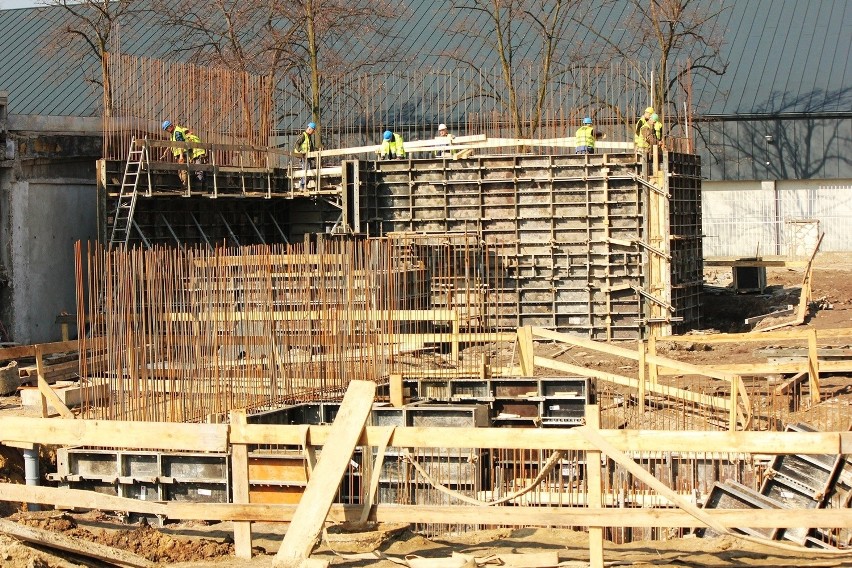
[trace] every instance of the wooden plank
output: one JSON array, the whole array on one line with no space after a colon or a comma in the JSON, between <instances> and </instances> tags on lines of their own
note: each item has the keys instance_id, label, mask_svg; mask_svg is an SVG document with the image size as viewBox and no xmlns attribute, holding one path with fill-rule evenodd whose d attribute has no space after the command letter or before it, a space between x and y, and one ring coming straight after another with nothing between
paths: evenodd
<instances>
[{"instance_id":1,"label":"wooden plank","mask_svg":"<svg viewBox=\"0 0 852 568\"><path fill-rule=\"evenodd\" d=\"M808 330L796 329L782 331L770 332L696 334L658 338L658 341L667 342L685 342L702 344L703 343L730 343L753 342L764 343L782 341L803 341L807 339ZM847 339L852 337L852 327L843 328L819 330L818 337L823 340L834 339Z\"/></svg>"},{"instance_id":2,"label":"wooden plank","mask_svg":"<svg viewBox=\"0 0 852 568\"><path fill-rule=\"evenodd\" d=\"M28 345L9 347L0 349L0 360L17 359L27 357L35 357L35 352L36 344L32 345ZM38 344L42 349L42 355L79 350L78 340Z\"/></svg>"},{"instance_id":3,"label":"wooden plank","mask_svg":"<svg viewBox=\"0 0 852 568\"><path fill-rule=\"evenodd\" d=\"M42 417L46 417L48 404L58 411L63 418L71 419L75 418L74 414L64 404L46 381L44 376L43 345L36 345L35 349L35 353L38 377L37 381L37 385L42 397L41 403L42 411Z\"/></svg>"},{"instance_id":4,"label":"wooden plank","mask_svg":"<svg viewBox=\"0 0 852 568\"><path fill-rule=\"evenodd\" d=\"M400 374L391 374L389 377L389 392L391 406L398 408L404 406L403 381L403 376Z\"/></svg>"},{"instance_id":5,"label":"wooden plank","mask_svg":"<svg viewBox=\"0 0 852 568\"><path fill-rule=\"evenodd\" d=\"M22 417L0 417L0 441L30 442L53 445L78 445L125 448L142 448L196 451L227 451L228 426L223 424L164 423L156 422L139 422L104 420L63 420Z\"/></svg>"},{"instance_id":6,"label":"wooden plank","mask_svg":"<svg viewBox=\"0 0 852 568\"><path fill-rule=\"evenodd\" d=\"M780 373L791 373L808 372L808 361L804 360L800 362L774 363L737 364L710 365L703 367L732 374L750 376L771 375L776 375ZM852 372L852 361L826 361L820 360L819 369L823 372ZM660 375L683 375L684 371L677 369L670 369L666 367L660 367Z\"/></svg>"},{"instance_id":7,"label":"wooden plank","mask_svg":"<svg viewBox=\"0 0 852 568\"><path fill-rule=\"evenodd\" d=\"M820 401L820 366L817 353L817 341L816 330L810 329L808 336L808 370L810 397L812 403L817 405Z\"/></svg>"},{"instance_id":8,"label":"wooden plank","mask_svg":"<svg viewBox=\"0 0 852 568\"><path fill-rule=\"evenodd\" d=\"M588 502L589 509L598 510L603 507L603 492L601 464L602 453L597 450L588 450L586 454L586 462ZM603 527L589 527L589 542L590 568L603 568L604 564L603 551ZM586 428L597 430L600 425L600 410L598 405L585 405Z\"/></svg>"},{"instance_id":9,"label":"wooden plank","mask_svg":"<svg viewBox=\"0 0 852 568\"><path fill-rule=\"evenodd\" d=\"M244 444L232 444L231 449L232 502L236 504L249 504L250 496L248 457L248 446ZM252 555L252 545L251 522L233 522L234 534L235 557L249 559ZM230 412L230 424L247 424L246 409L237 409Z\"/></svg>"},{"instance_id":10,"label":"wooden plank","mask_svg":"<svg viewBox=\"0 0 852 568\"><path fill-rule=\"evenodd\" d=\"M704 266L739 267L769 267L792 268L803 268L807 265L807 261L794 261L782 259L770 259L750 260L739 258L732 258L717 257L713 258L704 258Z\"/></svg>"},{"instance_id":11,"label":"wooden plank","mask_svg":"<svg viewBox=\"0 0 852 568\"><path fill-rule=\"evenodd\" d=\"M677 509L643 508L606 508L594 510L586 507L563 507L515 506L509 507L396 505L380 504L373 507L370 519L382 522L405 522L481 524L483 517L496 524L515 526L590 526L613 527L627 526L646 527L701 527L706 525L685 512ZM143 513L178 520L208 520L270 522L292 520L298 505L169 502L161 503L106 495L90 491L0 483L0 500L12 502L28 502L59 507ZM801 526L803 516L814 526L829 528L843 528L852 526L852 509L804 509L732 510L705 510L706 514L727 527L748 526L759 528L784 528ZM328 520L338 522L358 518L362 505L336 505L330 508Z\"/></svg>"},{"instance_id":12,"label":"wooden plank","mask_svg":"<svg viewBox=\"0 0 852 568\"><path fill-rule=\"evenodd\" d=\"M350 383L331 428L330 435L334 445L329 451L323 451L312 473L304 494L275 558L273 564L277 566L297 566L298 562L309 557L322 528L337 491L338 486L347 468L370 413L375 396L375 382L355 380Z\"/></svg>"},{"instance_id":13,"label":"wooden plank","mask_svg":"<svg viewBox=\"0 0 852 568\"><path fill-rule=\"evenodd\" d=\"M839 454L842 432L698 431L612 430L601 430L600 435L622 451L639 452L667 451L685 453L721 452L771 454ZM573 428L525 429L521 437L512 429L490 428L406 427L395 429L392 446L398 447L427 448L431 447L464 448L575 450L594 449L585 438L576 433ZM232 425L231 441L236 443L283 445L301 445L306 427L309 431L312 444L323 446L329 439L331 426L272 425L251 424L244 426ZM384 429L379 427L367 427L358 444L379 446L383 443Z\"/></svg>"},{"instance_id":14,"label":"wooden plank","mask_svg":"<svg viewBox=\"0 0 852 568\"><path fill-rule=\"evenodd\" d=\"M532 330L531 326L523 326L518 328L517 333L517 338L521 371L524 376L530 377L534 376L534 350Z\"/></svg>"},{"instance_id":15,"label":"wooden plank","mask_svg":"<svg viewBox=\"0 0 852 568\"><path fill-rule=\"evenodd\" d=\"M152 568L157 565L142 557L127 551L117 549L97 543L34 527L26 526L0 518L0 532L4 533L17 539L33 543L43 547L55 549L118 566L136 568Z\"/></svg>"}]
</instances>

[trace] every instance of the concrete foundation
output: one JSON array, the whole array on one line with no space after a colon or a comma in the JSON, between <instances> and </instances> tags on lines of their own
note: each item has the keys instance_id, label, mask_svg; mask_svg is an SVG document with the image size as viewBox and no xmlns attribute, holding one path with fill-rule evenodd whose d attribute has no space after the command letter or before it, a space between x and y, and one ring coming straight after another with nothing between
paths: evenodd
<instances>
[{"instance_id":1,"label":"concrete foundation","mask_svg":"<svg viewBox=\"0 0 852 568\"><path fill-rule=\"evenodd\" d=\"M13 121L5 122L0 147L6 147L5 159L0 159L0 318L3 340L30 343L60 340L61 330L54 322L60 312L75 313L76 295L74 284L74 241L94 239L96 226L96 186L92 177L94 161L101 151L101 134L42 133L26 130L9 130L9 125L28 129L28 123L19 117Z\"/></svg>"}]
</instances>

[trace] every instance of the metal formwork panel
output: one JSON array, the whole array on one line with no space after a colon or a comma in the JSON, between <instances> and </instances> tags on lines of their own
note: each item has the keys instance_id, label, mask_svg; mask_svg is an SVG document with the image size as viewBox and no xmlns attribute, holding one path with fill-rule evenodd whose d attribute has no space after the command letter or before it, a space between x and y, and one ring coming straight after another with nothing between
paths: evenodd
<instances>
[{"instance_id":1,"label":"metal formwork panel","mask_svg":"<svg viewBox=\"0 0 852 568\"><path fill-rule=\"evenodd\" d=\"M505 326L532 325L582 333L598 340L643 337L651 317L647 295L653 287L649 279L649 256L662 245L648 242L648 183L640 180L641 163L634 154L581 156L486 156L460 160L420 159L403 162L362 163L362 168L376 167L362 176L366 181L363 208L373 213L373 223L361 231L376 235L391 232L479 232L486 243L505 243L507 260L501 289L490 291L502 299L498 323ZM667 187L653 191L670 192L667 224L672 236L661 248L672 273L662 284L671 283L671 302L681 329L699 321L702 272L700 162L696 156L669 153Z\"/></svg>"}]
</instances>

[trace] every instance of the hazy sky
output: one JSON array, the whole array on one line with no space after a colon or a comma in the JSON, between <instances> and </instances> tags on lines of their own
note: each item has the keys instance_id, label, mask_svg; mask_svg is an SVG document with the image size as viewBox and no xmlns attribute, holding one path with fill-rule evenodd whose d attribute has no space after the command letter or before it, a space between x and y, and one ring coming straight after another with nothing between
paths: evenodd
<instances>
[{"instance_id":1,"label":"hazy sky","mask_svg":"<svg viewBox=\"0 0 852 568\"><path fill-rule=\"evenodd\" d=\"M32 7L38 5L36 0L0 0L0 9L10 9L17 8Z\"/></svg>"}]
</instances>

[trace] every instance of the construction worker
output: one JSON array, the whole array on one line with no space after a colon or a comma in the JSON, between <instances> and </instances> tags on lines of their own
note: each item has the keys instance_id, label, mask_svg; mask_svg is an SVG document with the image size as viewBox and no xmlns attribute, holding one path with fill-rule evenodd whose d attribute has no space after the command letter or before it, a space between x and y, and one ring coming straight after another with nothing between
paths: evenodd
<instances>
[{"instance_id":1,"label":"construction worker","mask_svg":"<svg viewBox=\"0 0 852 568\"><path fill-rule=\"evenodd\" d=\"M298 137L294 148L293 153L301 156L300 166L303 171L302 177L299 183L299 188L304 188L306 184L307 170L314 168L315 160L307 157L308 154L317 150L314 137L316 130L316 123L310 121L305 130Z\"/></svg>"},{"instance_id":2,"label":"construction worker","mask_svg":"<svg viewBox=\"0 0 852 568\"><path fill-rule=\"evenodd\" d=\"M650 118L654 113L653 107L647 107L635 126L634 140L637 151L646 151L649 146L645 146L646 142L641 132L642 128L647 124Z\"/></svg>"},{"instance_id":3,"label":"construction worker","mask_svg":"<svg viewBox=\"0 0 852 568\"><path fill-rule=\"evenodd\" d=\"M377 152L380 156L381 159L386 159L405 158L406 156L403 139L401 135L388 130L386 130L383 135L383 140Z\"/></svg>"},{"instance_id":4,"label":"construction worker","mask_svg":"<svg viewBox=\"0 0 852 568\"><path fill-rule=\"evenodd\" d=\"M647 153L653 146L659 145L660 141L657 134L658 130L657 125L659 121L659 116L655 113L650 115L650 116L640 130L640 135L643 141L643 147Z\"/></svg>"},{"instance_id":5,"label":"construction worker","mask_svg":"<svg viewBox=\"0 0 852 568\"><path fill-rule=\"evenodd\" d=\"M201 139L188 128L177 125L166 119L162 125L162 129L170 135L170 141L176 142L201 143ZM174 147L170 150L179 163L196 164L207 163L207 151L202 148L186 148ZM199 170L195 172L195 177L201 185L205 178L205 171ZM188 181L187 171L181 170L179 176L183 184L186 186ZM160 158L165 158L170 148L166 148Z\"/></svg>"},{"instance_id":6,"label":"construction worker","mask_svg":"<svg viewBox=\"0 0 852 568\"><path fill-rule=\"evenodd\" d=\"M448 132L447 124L440 123L438 127L438 134L435 139L442 138L447 140L447 145L451 146L454 138L454 136ZM451 157L455 155L455 150L450 148L446 149L440 149L435 151L434 154L437 157ZM436 143L439 143L436 139Z\"/></svg>"},{"instance_id":7,"label":"construction worker","mask_svg":"<svg viewBox=\"0 0 852 568\"><path fill-rule=\"evenodd\" d=\"M594 152L595 141L598 136L592 125L592 119L586 116L583 120L583 125L575 133L576 146L575 153L578 154L593 154Z\"/></svg>"}]
</instances>

